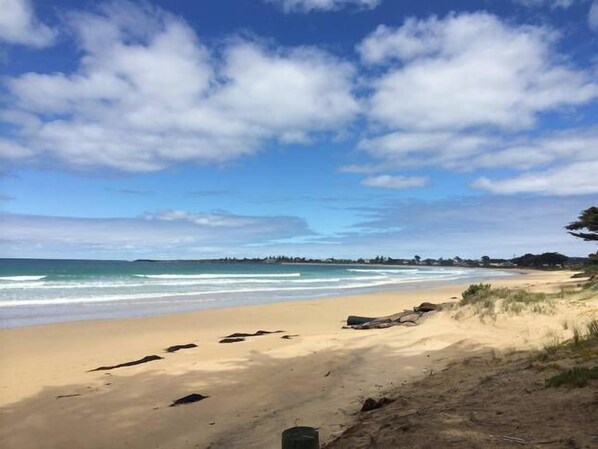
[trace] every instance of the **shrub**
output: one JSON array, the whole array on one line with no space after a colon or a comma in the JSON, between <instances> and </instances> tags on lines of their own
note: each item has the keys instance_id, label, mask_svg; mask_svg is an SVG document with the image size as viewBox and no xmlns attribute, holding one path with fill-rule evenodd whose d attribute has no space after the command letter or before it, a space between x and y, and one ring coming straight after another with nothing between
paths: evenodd
<instances>
[{"instance_id":1,"label":"shrub","mask_svg":"<svg viewBox=\"0 0 598 449\"><path fill-rule=\"evenodd\" d=\"M481 283L479 284L471 284L468 289L462 292L462 297L461 304L465 305L474 302L478 299L482 299L490 295L491 291L491 284L486 284Z\"/></svg>"},{"instance_id":2,"label":"shrub","mask_svg":"<svg viewBox=\"0 0 598 449\"><path fill-rule=\"evenodd\" d=\"M474 305L475 314L494 316L499 312L505 312L519 314L525 311L530 311L536 313L550 313L554 307L554 299L543 293L535 293L519 289L514 290L506 288L492 288L490 284L471 284L462 294L462 298L458 306Z\"/></svg>"}]
</instances>

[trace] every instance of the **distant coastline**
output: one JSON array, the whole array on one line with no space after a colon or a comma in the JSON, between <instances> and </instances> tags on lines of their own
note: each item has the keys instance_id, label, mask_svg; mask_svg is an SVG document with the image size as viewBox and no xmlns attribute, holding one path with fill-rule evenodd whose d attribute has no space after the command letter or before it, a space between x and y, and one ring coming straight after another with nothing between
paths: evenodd
<instances>
[{"instance_id":1,"label":"distant coastline","mask_svg":"<svg viewBox=\"0 0 598 449\"><path fill-rule=\"evenodd\" d=\"M548 252L540 254L534 254L528 253L522 256L509 259L501 258L492 258L485 256L475 259L462 258L458 256L451 258L422 258L416 255L412 258L395 258L383 256L372 258L345 259L329 258L313 258L282 256L273 256L258 258L234 258L198 259L137 259L131 262L136 263L177 263L200 264L258 264L309 265L352 266L388 266L419 267L435 267L492 268L504 269L523 268L575 269L581 267L588 262L589 258L585 257L571 257L555 252Z\"/></svg>"}]
</instances>

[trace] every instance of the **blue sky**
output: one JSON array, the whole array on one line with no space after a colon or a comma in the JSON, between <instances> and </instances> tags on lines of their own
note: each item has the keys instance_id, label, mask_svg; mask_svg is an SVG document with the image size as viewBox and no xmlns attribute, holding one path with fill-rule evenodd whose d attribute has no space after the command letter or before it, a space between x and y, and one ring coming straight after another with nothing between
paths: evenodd
<instances>
[{"instance_id":1,"label":"blue sky","mask_svg":"<svg viewBox=\"0 0 598 449\"><path fill-rule=\"evenodd\" d=\"M598 0L399 1L383 0L174 0L149 2L0 0L0 252L7 257L131 258L191 258L282 254L318 257L395 257L510 256L524 252L557 251L584 256L596 248L567 235L562 228L598 199Z\"/></svg>"}]
</instances>

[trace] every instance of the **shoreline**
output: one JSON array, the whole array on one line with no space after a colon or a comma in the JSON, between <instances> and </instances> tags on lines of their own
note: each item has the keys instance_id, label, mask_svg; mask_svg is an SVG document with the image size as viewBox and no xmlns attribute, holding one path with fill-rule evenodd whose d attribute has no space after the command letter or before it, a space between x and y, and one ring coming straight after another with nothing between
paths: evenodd
<instances>
[{"instance_id":1,"label":"shoreline","mask_svg":"<svg viewBox=\"0 0 598 449\"><path fill-rule=\"evenodd\" d=\"M81 321L0 330L0 360L5 368L0 375L0 446L21 449L51 447L55 449L117 447L143 448L150 447L187 448L278 448L281 431L296 424L320 426L323 443L346 428L364 397L377 395L439 369L456 358L487 349L530 348L540 345L548 332L560 326L561 316L530 317L528 323L519 317L489 326L476 320L468 322L451 319L445 312L434 315L419 326L360 331L341 329L347 314L381 316L426 302L444 302L460 296L467 283L407 291L375 293L181 313L151 317ZM558 289L562 282L574 283L569 272L533 272L528 275L489 279L496 286L518 286L534 289ZM222 337L237 332L252 333L261 330L286 332L248 338L243 343L219 344ZM163 358L141 365L107 371L89 372L95 368L137 360L152 354ZM210 397L198 403L172 408L171 401L194 392ZM194 343L197 347L169 354L164 351L168 346ZM563 312L575 315L577 309Z\"/></svg>"},{"instance_id":2,"label":"shoreline","mask_svg":"<svg viewBox=\"0 0 598 449\"><path fill-rule=\"evenodd\" d=\"M56 324L103 320L117 320L133 318L145 318L165 316L183 313L190 313L208 310L216 310L233 309L263 305L318 300L328 300L340 297L352 296L363 296L387 292L387 293L426 289L446 286L467 284L516 277L532 273L544 273L540 270L522 269L515 269L492 269L492 271L503 271L505 275L493 277L485 277L483 273L473 273L469 276L452 279L426 279L376 285L365 287L330 287L328 291L319 292L316 287L311 293L299 294L291 296L256 300L252 299L245 303L237 303L233 300L226 299L206 302L200 301L193 303L193 299L200 300L205 297L201 295L166 295L159 298L160 305L153 304L149 301L138 306L124 301L114 300L89 303L90 307L100 307L110 304L115 308L95 313L86 311L87 315L72 312L78 307L85 307L85 302L70 304L27 305L14 307L17 318L5 314L0 321L0 330ZM44 308L63 308L61 318L51 315L45 315L45 319L34 316L18 315L21 310L28 312L34 310L43 316ZM290 263L287 265L313 265ZM472 268L460 267L467 270L476 271ZM478 267L479 271L487 269ZM186 301L179 302L182 297ZM5 310L12 307L4 306ZM171 304L164 303L171 300ZM426 267L433 269L439 267ZM216 297L220 296L215 292Z\"/></svg>"}]
</instances>

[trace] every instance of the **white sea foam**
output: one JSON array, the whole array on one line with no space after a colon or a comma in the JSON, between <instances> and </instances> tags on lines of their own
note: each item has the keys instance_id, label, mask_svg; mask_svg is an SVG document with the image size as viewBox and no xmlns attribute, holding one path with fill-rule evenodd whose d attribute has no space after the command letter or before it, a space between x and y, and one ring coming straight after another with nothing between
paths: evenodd
<instances>
[{"instance_id":1,"label":"white sea foam","mask_svg":"<svg viewBox=\"0 0 598 449\"><path fill-rule=\"evenodd\" d=\"M202 274L194 275L172 274L166 274L150 275L138 274L132 275L135 277L155 279L210 279L233 278L279 278L300 277L302 273L287 273L265 274Z\"/></svg>"},{"instance_id":2,"label":"white sea foam","mask_svg":"<svg viewBox=\"0 0 598 449\"><path fill-rule=\"evenodd\" d=\"M0 284L0 290L6 290L26 288L38 290L81 289L93 288L102 289L150 287L172 287L224 285L265 284L306 284L337 283L345 281L378 280L383 279L387 279L387 276L361 276L342 278L323 278L301 279L253 279L249 278L235 279L224 279L220 278L191 280L161 279L147 279L147 282L94 282L86 281L75 284L62 282L48 283L20 283Z\"/></svg>"},{"instance_id":3,"label":"white sea foam","mask_svg":"<svg viewBox=\"0 0 598 449\"><path fill-rule=\"evenodd\" d=\"M36 307L49 307L42 313L60 313L71 305L76 310L100 311L109 309L111 304L118 304L131 309L148 310L161 304L171 305L197 303L200 309L201 304L211 302L237 305L250 302L274 302L291 298L330 295L349 290L359 291L417 283L448 282L474 275L474 271L460 268L383 268L354 268L329 271L335 277L326 277L326 273L278 273L238 274L234 273L188 274L147 274L77 278L59 277L48 279L44 276L14 276L0 277L0 308L6 314L37 314ZM510 275L509 273L495 271L487 276Z\"/></svg>"},{"instance_id":4,"label":"white sea foam","mask_svg":"<svg viewBox=\"0 0 598 449\"><path fill-rule=\"evenodd\" d=\"M271 292L306 291L357 289L377 287L387 285L393 285L409 283L421 281L423 278L407 278L405 279L389 279L377 282L361 283L348 283L343 285L287 287L279 288L245 288L221 290L184 292L174 293L151 293L108 295L104 295L80 297L65 297L42 299L12 300L7 300L0 302L0 308L5 307L32 306L76 304L110 302L122 302L163 298L170 298L211 295L233 294ZM459 277L440 277L438 278L426 278L426 281L455 280ZM197 302L205 302L203 299Z\"/></svg>"},{"instance_id":5,"label":"white sea foam","mask_svg":"<svg viewBox=\"0 0 598 449\"><path fill-rule=\"evenodd\" d=\"M4 276L0 277L0 281L20 282L27 281L37 281L45 278L47 276L45 275L42 275L38 276Z\"/></svg>"},{"instance_id":6,"label":"white sea foam","mask_svg":"<svg viewBox=\"0 0 598 449\"><path fill-rule=\"evenodd\" d=\"M346 270L350 272L371 273L393 273L397 274L406 273L411 273L421 271L417 269L404 269L398 268L394 269L390 268L386 269L372 269L368 268L366 269L348 269Z\"/></svg>"}]
</instances>

